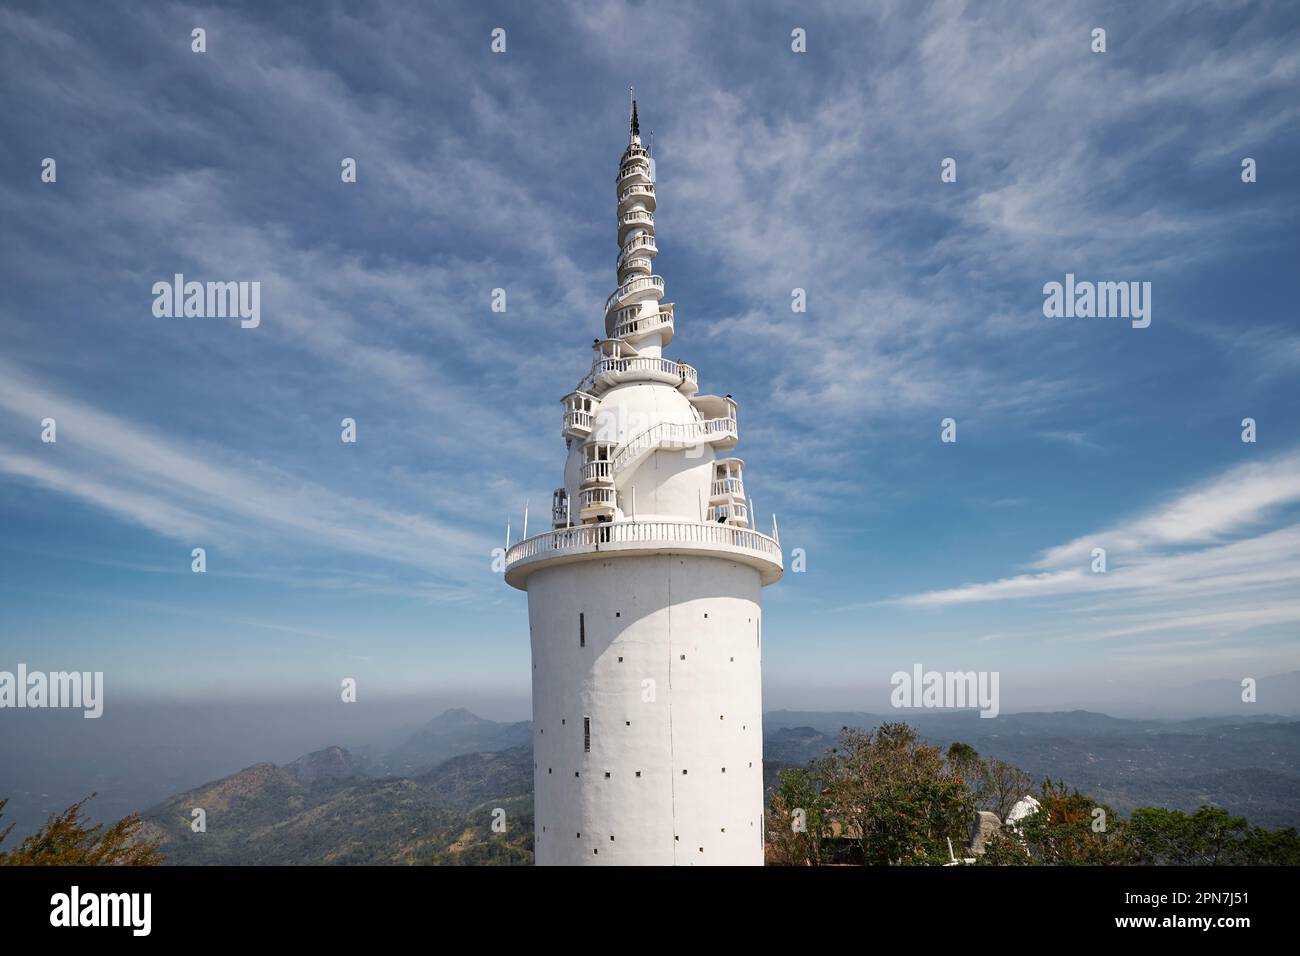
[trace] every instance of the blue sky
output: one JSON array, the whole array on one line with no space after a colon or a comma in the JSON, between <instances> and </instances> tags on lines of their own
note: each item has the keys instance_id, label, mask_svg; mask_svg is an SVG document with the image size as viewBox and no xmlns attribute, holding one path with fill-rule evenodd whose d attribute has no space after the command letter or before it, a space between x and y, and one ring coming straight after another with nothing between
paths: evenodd
<instances>
[{"instance_id":1,"label":"blue sky","mask_svg":"<svg viewBox=\"0 0 1300 956\"><path fill-rule=\"evenodd\" d=\"M892 672L912 667L1000 670L1003 711L1081 703L1131 710L1200 685L1300 669L1300 332L1298 324L1300 12L1287 3L913 4L431 4L8 4L0 13L0 409L0 668L105 670L108 695L334 694L346 675L366 693L516 694L526 715L529 672L525 598L490 570L490 553L531 500L536 528L563 470L559 398L583 376L614 278L613 179L626 137L627 86L634 84L657 159L659 271L677 308L672 356L699 368L703 391L737 396L748 487L760 515L778 514L784 548L804 547L809 569L765 590L765 687L770 706L877 707ZM195 280L260 280L262 324L153 317L151 285L180 272ZM1078 277L1152 282L1152 324L1043 318L1043 284ZM1108 574L1088 571L1094 545L1108 548ZM190 573L190 548L207 548L208 573ZM340 182L341 158L357 158L358 183ZM342 417L358 421L358 443L339 442ZM943 417L958 421L956 444L938 441ZM45 416L58 420L58 443L39 442ZM1258 183L1241 183L1241 158L1257 160ZM1245 416L1258 420L1258 443L1239 441ZM489 52L492 28L507 30L507 53ZM190 52L193 27L206 28L208 53ZM57 159L58 182L40 182L42 158ZM808 53L790 52L792 28L806 29ZM957 159L958 182L939 181L944 157ZM1107 53L1088 49L1096 26L1107 29ZM808 312L791 313L794 287L807 290ZM507 289L507 313L489 310L496 287Z\"/></svg>"}]
</instances>

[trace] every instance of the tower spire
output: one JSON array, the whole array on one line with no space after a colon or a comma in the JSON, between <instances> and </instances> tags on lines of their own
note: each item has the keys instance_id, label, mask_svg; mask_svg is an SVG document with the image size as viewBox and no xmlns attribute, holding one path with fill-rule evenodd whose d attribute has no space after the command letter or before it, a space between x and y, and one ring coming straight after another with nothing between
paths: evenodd
<instances>
[{"instance_id":1,"label":"tower spire","mask_svg":"<svg viewBox=\"0 0 1300 956\"><path fill-rule=\"evenodd\" d=\"M594 340L590 370L564 399L565 481L552 495L551 530L537 534L529 522L522 541L506 545L505 583L528 593L532 661L534 858L539 865L615 864L656 865L698 864L763 865L764 855L760 620L760 589L784 573L779 540L754 529L754 506L745 489L743 460L727 455L738 444L737 405L732 396L700 395L696 368L662 356L674 333L674 305L663 301L666 281L655 273L657 196L649 151L642 144L634 89L629 89L629 136L613 184L616 199L617 285L604 304L604 337ZM659 707L637 704L645 682L658 683ZM627 655L628 666L608 664L613 653ZM633 609L628 605L628 581L637 582ZM629 711L638 713L635 734Z\"/></svg>"}]
</instances>

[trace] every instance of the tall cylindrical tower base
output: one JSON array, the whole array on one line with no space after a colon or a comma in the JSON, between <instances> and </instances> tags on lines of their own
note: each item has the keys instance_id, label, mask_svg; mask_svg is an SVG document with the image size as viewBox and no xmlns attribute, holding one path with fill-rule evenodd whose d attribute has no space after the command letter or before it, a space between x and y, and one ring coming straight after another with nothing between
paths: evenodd
<instances>
[{"instance_id":1,"label":"tall cylindrical tower base","mask_svg":"<svg viewBox=\"0 0 1300 956\"><path fill-rule=\"evenodd\" d=\"M527 579L533 667L536 862L540 865L762 865L763 857L760 571L724 556L625 552L539 567Z\"/></svg>"}]
</instances>

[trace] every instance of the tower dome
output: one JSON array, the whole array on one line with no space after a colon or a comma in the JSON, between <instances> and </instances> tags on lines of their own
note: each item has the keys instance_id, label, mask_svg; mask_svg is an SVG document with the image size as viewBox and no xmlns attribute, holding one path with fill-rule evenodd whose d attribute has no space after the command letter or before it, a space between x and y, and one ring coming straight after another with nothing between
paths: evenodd
<instances>
[{"instance_id":1,"label":"tower dome","mask_svg":"<svg viewBox=\"0 0 1300 956\"><path fill-rule=\"evenodd\" d=\"M632 98L629 139L616 176L616 287L604 305L604 338L593 341L591 369L563 401L564 483L553 496L552 528L506 548L506 583L527 591L533 666L536 861L540 864L762 864L763 856L760 588L781 578L783 565L778 538L755 531L740 458L724 457L738 442L737 404L731 396L700 394L696 369L662 354L675 333L675 306L664 301L665 282L654 271L656 195L653 160L640 140L638 111Z\"/></svg>"}]
</instances>

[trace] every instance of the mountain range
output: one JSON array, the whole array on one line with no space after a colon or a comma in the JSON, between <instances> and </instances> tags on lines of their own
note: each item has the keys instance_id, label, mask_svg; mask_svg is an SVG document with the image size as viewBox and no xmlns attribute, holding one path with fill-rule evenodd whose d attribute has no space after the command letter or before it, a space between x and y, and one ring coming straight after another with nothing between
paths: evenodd
<instances>
[{"instance_id":1,"label":"mountain range","mask_svg":"<svg viewBox=\"0 0 1300 956\"><path fill-rule=\"evenodd\" d=\"M525 864L531 861L532 825L531 725L527 722L498 723L455 708L414 730L402 743L380 754L355 754L340 746L326 747L283 765L262 763L171 797L143 814L147 835L160 841L170 864ZM1192 810L1204 802L1224 807L1264 827L1300 826L1300 722L1272 716L1210 718L1182 721L1127 720L1087 711L1003 715L996 722L981 720L974 711L910 713L907 719L925 739L942 747L957 739L974 746L981 754L1017 765L1039 780L1050 775L1127 813L1140 805ZM770 788L781 767L804 765L829 750L842 727L875 727L897 715L776 711L765 715L765 780ZM204 810L205 832L194 832L194 809Z\"/></svg>"}]
</instances>

